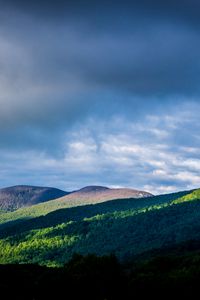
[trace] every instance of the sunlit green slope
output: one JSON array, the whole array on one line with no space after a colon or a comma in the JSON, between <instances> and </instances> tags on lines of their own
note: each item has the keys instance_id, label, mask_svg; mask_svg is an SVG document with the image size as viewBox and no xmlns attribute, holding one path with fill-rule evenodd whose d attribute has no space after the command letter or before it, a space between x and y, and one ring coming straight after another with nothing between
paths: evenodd
<instances>
[{"instance_id":1,"label":"sunlit green slope","mask_svg":"<svg viewBox=\"0 0 200 300\"><path fill-rule=\"evenodd\" d=\"M18 223L1 224L0 229L0 263L36 263L50 265L61 265L70 259L74 252L85 254L92 253L99 255L114 253L122 260L126 260L132 257L155 249L159 249L190 240L200 240L200 196L200 190L189 193L179 193L180 198L177 198L177 194L153 197L140 204L141 199L137 201L125 200L116 200L94 205L88 205L59 210L50 213L44 216L22 221Z\"/></svg>"}]
</instances>

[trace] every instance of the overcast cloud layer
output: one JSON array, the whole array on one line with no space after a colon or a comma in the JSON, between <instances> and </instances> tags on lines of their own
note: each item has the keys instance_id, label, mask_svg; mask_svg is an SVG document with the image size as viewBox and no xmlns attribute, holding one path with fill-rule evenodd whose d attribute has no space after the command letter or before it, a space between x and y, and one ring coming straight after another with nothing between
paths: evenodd
<instances>
[{"instance_id":1,"label":"overcast cloud layer","mask_svg":"<svg viewBox=\"0 0 200 300\"><path fill-rule=\"evenodd\" d=\"M70 190L89 184L102 184L112 186L126 186L143 189L156 193L161 193L200 187L200 137L199 132L200 84L200 5L199 1L146 1L111 1L107 2L83 1L8 1L1 1L0 24L0 174L1 186L21 184L50 185Z\"/></svg>"}]
</instances>

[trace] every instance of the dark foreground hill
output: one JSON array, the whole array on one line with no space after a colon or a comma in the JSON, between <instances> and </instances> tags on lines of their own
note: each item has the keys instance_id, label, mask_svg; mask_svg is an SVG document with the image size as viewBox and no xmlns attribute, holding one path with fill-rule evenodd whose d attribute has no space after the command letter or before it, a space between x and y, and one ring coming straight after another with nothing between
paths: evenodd
<instances>
[{"instance_id":1,"label":"dark foreground hill","mask_svg":"<svg viewBox=\"0 0 200 300\"><path fill-rule=\"evenodd\" d=\"M22 207L25 207L48 201L54 199L55 199L66 195L70 193L55 188L47 187L38 187L34 186L18 185L20 186L16 186L0 189L0 210L6 211L10 211L18 209Z\"/></svg>"},{"instance_id":2,"label":"dark foreground hill","mask_svg":"<svg viewBox=\"0 0 200 300\"><path fill-rule=\"evenodd\" d=\"M200 255L199 246L191 241L188 245L179 245L176 249L169 249L166 255L161 254L157 257L139 263L135 260L130 261L128 265L120 263L114 255L98 257L93 255L84 256L76 255L62 268L50 268L34 265L0 265L0 287L2 299L38 300L53 299L74 300L78 299L91 300L114 300L149 299L172 299L176 297L178 299L198 299L200 280ZM187 248L187 252L183 251ZM177 252L177 255L173 254Z\"/></svg>"}]
</instances>

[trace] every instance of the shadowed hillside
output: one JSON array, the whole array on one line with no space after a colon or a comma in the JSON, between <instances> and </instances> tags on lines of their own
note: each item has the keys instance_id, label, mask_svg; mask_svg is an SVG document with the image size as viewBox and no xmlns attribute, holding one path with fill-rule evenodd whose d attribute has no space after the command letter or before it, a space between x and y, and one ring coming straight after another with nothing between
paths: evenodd
<instances>
[{"instance_id":1,"label":"shadowed hillside","mask_svg":"<svg viewBox=\"0 0 200 300\"><path fill-rule=\"evenodd\" d=\"M196 299L199 292L200 276L200 245L191 241L186 244L181 244L174 248L166 249L165 254L161 252L156 255L151 259L140 261L133 259L127 264L120 263L114 255L98 257L93 255L82 256L77 254L72 257L72 259L61 268L48 268L44 266L32 265L0 265L0 283L1 295L4 295L5 299L33 300L56 299L69 299L74 300L78 299L97 300L125 300L149 298L158 299L162 299L163 295L167 298L171 299L175 296L179 299Z\"/></svg>"},{"instance_id":2,"label":"shadowed hillside","mask_svg":"<svg viewBox=\"0 0 200 300\"><path fill-rule=\"evenodd\" d=\"M18 185L20 186L16 186L0 189L0 210L9 211L15 210L20 208L29 206L44 202L64 196L70 193L55 188L47 187L42 187L30 186Z\"/></svg>"}]
</instances>

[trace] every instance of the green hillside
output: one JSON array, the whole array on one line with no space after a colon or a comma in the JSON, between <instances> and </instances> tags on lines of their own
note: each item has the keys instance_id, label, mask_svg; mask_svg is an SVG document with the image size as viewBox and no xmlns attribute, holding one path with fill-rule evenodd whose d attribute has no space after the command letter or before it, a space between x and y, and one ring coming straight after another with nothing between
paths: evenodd
<instances>
[{"instance_id":1,"label":"green hillside","mask_svg":"<svg viewBox=\"0 0 200 300\"><path fill-rule=\"evenodd\" d=\"M0 224L6 223L6 222L18 220L29 219L37 217L46 215L57 210L85 205L94 204L94 202L89 198L88 201L84 200L84 202L79 199L69 199L66 201L62 198L35 205L30 207L24 208L19 209L13 212L6 212L8 213L2 212L0 214ZM145 207L150 205L163 203L171 201L191 193L191 190L182 192L164 195L137 199L133 198L134 199L123 199L114 204L114 210L126 209L127 205L131 208ZM100 205L100 208L104 207L109 208L110 204L108 206ZM94 211L95 213L95 209L93 205Z\"/></svg>"},{"instance_id":2,"label":"green hillside","mask_svg":"<svg viewBox=\"0 0 200 300\"><path fill-rule=\"evenodd\" d=\"M200 190L187 192L134 200L129 199L123 200L115 200L93 205L88 205L57 210L46 215L27 220L13 221L5 223L0 226L0 263L38 263L44 265L58 266L62 265L71 258L74 253L86 254L91 253L99 255L106 255L114 252L121 261L126 261L138 255L171 246L190 240L200 240L200 195Z\"/></svg>"},{"instance_id":3,"label":"green hillside","mask_svg":"<svg viewBox=\"0 0 200 300\"><path fill-rule=\"evenodd\" d=\"M200 198L200 189L196 189L198 190L194 190L194 191L183 196L173 201L175 205L176 204L190 201L199 200Z\"/></svg>"}]
</instances>

